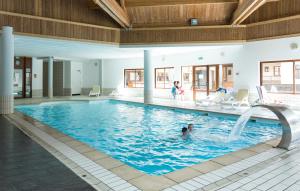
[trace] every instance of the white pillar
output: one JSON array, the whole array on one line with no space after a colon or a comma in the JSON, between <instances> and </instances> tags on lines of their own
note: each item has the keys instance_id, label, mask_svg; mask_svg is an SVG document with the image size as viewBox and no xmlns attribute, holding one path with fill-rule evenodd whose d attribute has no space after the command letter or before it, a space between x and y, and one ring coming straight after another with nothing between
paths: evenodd
<instances>
[{"instance_id":1,"label":"white pillar","mask_svg":"<svg viewBox=\"0 0 300 191\"><path fill-rule=\"evenodd\" d=\"M152 58L152 54L150 50L144 50L144 102L145 104L149 104L153 102L153 98L154 80L154 74Z\"/></svg>"},{"instance_id":2,"label":"white pillar","mask_svg":"<svg viewBox=\"0 0 300 191\"><path fill-rule=\"evenodd\" d=\"M53 98L53 57L49 57L48 64L48 96L49 98Z\"/></svg>"},{"instance_id":3,"label":"white pillar","mask_svg":"<svg viewBox=\"0 0 300 191\"><path fill-rule=\"evenodd\" d=\"M14 109L13 83L14 63L14 44L13 27L3 26L2 28L2 32L0 40L0 114L9 114L13 113Z\"/></svg>"}]
</instances>

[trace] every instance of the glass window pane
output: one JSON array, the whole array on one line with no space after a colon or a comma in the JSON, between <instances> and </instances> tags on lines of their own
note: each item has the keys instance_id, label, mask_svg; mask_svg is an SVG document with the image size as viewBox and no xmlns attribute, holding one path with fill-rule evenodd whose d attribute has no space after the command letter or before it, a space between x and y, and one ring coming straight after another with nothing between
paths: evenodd
<instances>
[{"instance_id":1,"label":"glass window pane","mask_svg":"<svg viewBox=\"0 0 300 191\"><path fill-rule=\"evenodd\" d=\"M300 93L300 61L296 61L298 62L295 62L295 89L296 93Z\"/></svg>"},{"instance_id":2,"label":"glass window pane","mask_svg":"<svg viewBox=\"0 0 300 191\"><path fill-rule=\"evenodd\" d=\"M23 97L23 69L15 69L14 72L14 97Z\"/></svg>"},{"instance_id":3,"label":"glass window pane","mask_svg":"<svg viewBox=\"0 0 300 191\"><path fill-rule=\"evenodd\" d=\"M207 82L207 71L206 67L196 67L195 70L195 88L198 89L202 90L206 90Z\"/></svg>"},{"instance_id":4,"label":"glass window pane","mask_svg":"<svg viewBox=\"0 0 300 191\"><path fill-rule=\"evenodd\" d=\"M125 70L125 86L126 88L130 88L135 87L135 77L136 79L135 74L135 70Z\"/></svg>"},{"instance_id":5,"label":"glass window pane","mask_svg":"<svg viewBox=\"0 0 300 191\"><path fill-rule=\"evenodd\" d=\"M217 87L218 89L217 85L218 81L217 83L217 67L215 66L209 66L209 84L208 82L209 86L209 91L216 91Z\"/></svg>"},{"instance_id":6,"label":"glass window pane","mask_svg":"<svg viewBox=\"0 0 300 191\"><path fill-rule=\"evenodd\" d=\"M173 84L174 76L173 78L174 73L174 69L172 68L169 68L165 69L165 88L172 88Z\"/></svg>"},{"instance_id":7,"label":"glass window pane","mask_svg":"<svg viewBox=\"0 0 300 191\"><path fill-rule=\"evenodd\" d=\"M144 86L144 70L136 70L135 81L136 79L136 87L139 88L143 88Z\"/></svg>"},{"instance_id":8,"label":"glass window pane","mask_svg":"<svg viewBox=\"0 0 300 191\"><path fill-rule=\"evenodd\" d=\"M268 92L277 93L293 93L293 79L294 63L292 62L275 62L271 63L262 63L262 68L264 69L260 72L262 72L262 85L266 88Z\"/></svg>"},{"instance_id":9,"label":"glass window pane","mask_svg":"<svg viewBox=\"0 0 300 191\"><path fill-rule=\"evenodd\" d=\"M225 65L223 66L222 67L222 74L223 78L222 82L222 86L227 89L233 88L233 65Z\"/></svg>"},{"instance_id":10,"label":"glass window pane","mask_svg":"<svg viewBox=\"0 0 300 191\"><path fill-rule=\"evenodd\" d=\"M156 71L156 88L164 88L165 76L164 69L158 69L154 70Z\"/></svg>"},{"instance_id":11,"label":"glass window pane","mask_svg":"<svg viewBox=\"0 0 300 191\"><path fill-rule=\"evenodd\" d=\"M140 69L126 69L125 72L124 78L125 84L125 88L143 88L144 86L144 70Z\"/></svg>"},{"instance_id":12,"label":"glass window pane","mask_svg":"<svg viewBox=\"0 0 300 191\"><path fill-rule=\"evenodd\" d=\"M193 84L192 79L193 81L192 77L193 73L192 75L193 68L192 66L188 66L186 67L182 67L182 79L181 77L182 81L182 88L186 90L188 90L192 89L192 82Z\"/></svg>"},{"instance_id":13,"label":"glass window pane","mask_svg":"<svg viewBox=\"0 0 300 191\"><path fill-rule=\"evenodd\" d=\"M155 85L156 84L155 88L171 88L173 86L174 72L174 68L156 68L155 71L156 81Z\"/></svg>"}]
</instances>

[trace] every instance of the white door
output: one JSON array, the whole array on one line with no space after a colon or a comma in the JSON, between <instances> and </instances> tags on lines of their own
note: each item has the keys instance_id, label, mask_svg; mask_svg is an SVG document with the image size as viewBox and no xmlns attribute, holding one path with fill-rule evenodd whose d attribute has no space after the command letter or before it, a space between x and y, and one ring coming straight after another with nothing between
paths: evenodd
<instances>
[{"instance_id":1,"label":"white door","mask_svg":"<svg viewBox=\"0 0 300 191\"><path fill-rule=\"evenodd\" d=\"M82 82L82 63L72 62L71 65L72 70L70 71L72 71L71 75L72 83L72 94L81 94Z\"/></svg>"}]
</instances>

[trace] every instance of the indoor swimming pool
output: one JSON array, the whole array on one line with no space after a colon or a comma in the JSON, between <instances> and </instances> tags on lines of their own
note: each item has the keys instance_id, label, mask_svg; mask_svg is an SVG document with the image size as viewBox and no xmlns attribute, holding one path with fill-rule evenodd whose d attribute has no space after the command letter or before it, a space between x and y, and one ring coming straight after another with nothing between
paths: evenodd
<instances>
[{"instance_id":1,"label":"indoor swimming pool","mask_svg":"<svg viewBox=\"0 0 300 191\"><path fill-rule=\"evenodd\" d=\"M281 136L281 126L275 121L266 121L262 120L256 121L250 120L238 140L228 141L228 137L230 130L234 127L237 117L233 116L179 109L157 106L145 106L144 104L127 102L112 100L103 100L101 101L83 101L43 103L38 105L27 105L15 106L17 110L77 140L82 142L99 151L107 154L116 159L149 175L160 175L165 174L215 158L277 137ZM193 131L189 133L189 136L184 138L181 135L181 129L191 123L195 125Z\"/></svg>"}]
</instances>

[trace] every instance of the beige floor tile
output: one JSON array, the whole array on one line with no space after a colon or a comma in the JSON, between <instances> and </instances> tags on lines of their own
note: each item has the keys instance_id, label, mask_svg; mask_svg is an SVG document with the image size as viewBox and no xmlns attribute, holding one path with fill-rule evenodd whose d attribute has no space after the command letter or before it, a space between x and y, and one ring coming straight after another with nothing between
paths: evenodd
<instances>
[{"instance_id":1,"label":"beige floor tile","mask_svg":"<svg viewBox=\"0 0 300 191\"><path fill-rule=\"evenodd\" d=\"M176 183L180 183L193 178L202 174L202 173L198 171L191 168L187 168L189 167L169 173L165 175L164 176L172 180L178 182Z\"/></svg>"},{"instance_id":2,"label":"beige floor tile","mask_svg":"<svg viewBox=\"0 0 300 191\"><path fill-rule=\"evenodd\" d=\"M222 165L217 163L213 161L209 161L199 164L191 166L190 168L192 168L203 173L207 173L209 172L220 168L223 167Z\"/></svg>"},{"instance_id":3,"label":"beige floor tile","mask_svg":"<svg viewBox=\"0 0 300 191\"><path fill-rule=\"evenodd\" d=\"M117 160L110 157L106 158L105 158L95 161L96 163L109 170L110 169L118 167L124 165L123 163Z\"/></svg>"},{"instance_id":4,"label":"beige floor tile","mask_svg":"<svg viewBox=\"0 0 300 191\"><path fill-rule=\"evenodd\" d=\"M247 150L253 151L259 153L261 153L270 149L273 148L271 145L265 144L259 144L253 147L248 148Z\"/></svg>"},{"instance_id":5,"label":"beige floor tile","mask_svg":"<svg viewBox=\"0 0 300 191\"><path fill-rule=\"evenodd\" d=\"M146 175L130 180L129 181L129 182L140 189L144 191L158 191L167 188L176 184L176 182L162 176L153 176Z\"/></svg>"},{"instance_id":6,"label":"beige floor tile","mask_svg":"<svg viewBox=\"0 0 300 191\"><path fill-rule=\"evenodd\" d=\"M268 141L265 143L274 147L276 147L279 143L281 139L274 139L272 140Z\"/></svg>"},{"instance_id":7,"label":"beige floor tile","mask_svg":"<svg viewBox=\"0 0 300 191\"><path fill-rule=\"evenodd\" d=\"M237 152L232 152L231 154L237 157L244 159L248 158L257 154L256 152L250 150L242 149L244 150L235 151Z\"/></svg>"},{"instance_id":8,"label":"beige floor tile","mask_svg":"<svg viewBox=\"0 0 300 191\"><path fill-rule=\"evenodd\" d=\"M84 144L82 145L81 145L75 148L76 151L80 153L86 153L94 150L94 149Z\"/></svg>"},{"instance_id":9,"label":"beige floor tile","mask_svg":"<svg viewBox=\"0 0 300 191\"><path fill-rule=\"evenodd\" d=\"M81 145L84 145L82 142L75 140L71 141L64 143L67 144L67 145L73 148L75 148Z\"/></svg>"},{"instance_id":10,"label":"beige floor tile","mask_svg":"<svg viewBox=\"0 0 300 191\"><path fill-rule=\"evenodd\" d=\"M127 181L144 175L145 174L141 172L130 167L126 165L121 165L123 166L120 166L109 170L111 171L122 178L123 179Z\"/></svg>"},{"instance_id":11,"label":"beige floor tile","mask_svg":"<svg viewBox=\"0 0 300 191\"><path fill-rule=\"evenodd\" d=\"M222 165L229 165L231 164L239 161L242 160L242 159L233 155L230 154L226 155L225 155L211 160L218 163Z\"/></svg>"},{"instance_id":12,"label":"beige floor tile","mask_svg":"<svg viewBox=\"0 0 300 191\"><path fill-rule=\"evenodd\" d=\"M85 156L94 161L96 161L100 159L106 158L110 157L109 156L101 152L96 150L92 150L92 151L84 153Z\"/></svg>"},{"instance_id":13,"label":"beige floor tile","mask_svg":"<svg viewBox=\"0 0 300 191\"><path fill-rule=\"evenodd\" d=\"M66 135L67 136L63 136L56 139L64 143L71 141L75 140L74 139Z\"/></svg>"}]
</instances>

